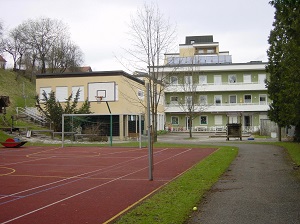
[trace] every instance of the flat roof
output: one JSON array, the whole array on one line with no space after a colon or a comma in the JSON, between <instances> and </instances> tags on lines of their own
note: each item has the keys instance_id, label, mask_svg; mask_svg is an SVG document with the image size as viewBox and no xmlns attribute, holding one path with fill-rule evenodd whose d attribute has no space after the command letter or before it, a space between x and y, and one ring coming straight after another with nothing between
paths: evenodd
<instances>
[{"instance_id":1,"label":"flat roof","mask_svg":"<svg viewBox=\"0 0 300 224\"><path fill-rule=\"evenodd\" d=\"M36 77L37 79L50 78L65 78L84 77L92 77L103 76L101 77L108 76L123 76L134 81L139 83L143 85L146 83L142 80L121 70L117 70L115 71L102 71L84 72L78 72L60 73L51 73L37 74Z\"/></svg>"}]
</instances>

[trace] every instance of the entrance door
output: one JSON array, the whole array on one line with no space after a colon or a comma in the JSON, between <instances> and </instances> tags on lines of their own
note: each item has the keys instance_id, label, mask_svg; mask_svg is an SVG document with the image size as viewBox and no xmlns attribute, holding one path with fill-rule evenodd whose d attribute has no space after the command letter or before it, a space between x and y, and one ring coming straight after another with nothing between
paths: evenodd
<instances>
[{"instance_id":1,"label":"entrance door","mask_svg":"<svg viewBox=\"0 0 300 224\"><path fill-rule=\"evenodd\" d=\"M245 115L244 118L244 125L245 131L249 131L247 132L251 131L252 123L252 116L250 115Z\"/></svg>"}]
</instances>

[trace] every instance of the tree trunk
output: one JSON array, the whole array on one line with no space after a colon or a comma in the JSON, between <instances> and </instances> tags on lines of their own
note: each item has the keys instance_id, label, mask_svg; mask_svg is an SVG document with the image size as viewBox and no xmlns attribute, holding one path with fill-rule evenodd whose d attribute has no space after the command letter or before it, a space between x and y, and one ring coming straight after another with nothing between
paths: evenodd
<instances>
[{"instance_id":1,"label":"tree trunk","mask_svg":"<svg viewBox=\"0 0 300 224\"><path fill-rule=\"evenodd\" d=\"M189 131L189 135L191 139L192 137L192 117L189 117L188 125Z\"/></svg>"},{"instance_id":2,"label":"tree trunk","mask_svg":"<svg viewBox=\"0 0 300 224\"><path fill-rule=\"evenodd\" d=\"M278 126L278 141L282 141L281 131L281 127L279 124Z\"/></svg>"}]
</instances>

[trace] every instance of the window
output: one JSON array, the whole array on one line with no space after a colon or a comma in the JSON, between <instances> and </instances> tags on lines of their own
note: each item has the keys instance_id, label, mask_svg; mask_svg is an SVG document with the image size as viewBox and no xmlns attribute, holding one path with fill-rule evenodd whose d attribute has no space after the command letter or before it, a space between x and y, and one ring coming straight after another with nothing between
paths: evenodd
<instances>
[{"instance_id":1,"label":"window","mask_svg":"<svg viewBox=\"0 0 300 224\"><path fill-rule=\"evenodd\" d=\"M51 92L51 87L41 87L40 90L40 95L39 96L40 100L44 101L43 92L45 92L48 98L49 96L49 95Z\"/></svg>"},{"instance_id":2,"label":"window","mask_svg":"<svg viewBox=\"0 0 300 224\"><path fill-rule=\"evenodd\" d=\"M192 76L186 76L184 77L185 83L186 84L192 84L193 83L192 80Z\"/></svg>"},{"instance_id":3,"label":"window","mask_svg":"<svg viewBox=\"0 0 300 224\"><path fill-rule=\"evenodd\" d=\"M222 79L221 75L214 75L214 84L217 85L221 85L222 83Z\"/></svg>"},{"instance_id":4,"label":"window","mask_svg":"<svg viewBox=\"0 0 300 224\"><path fill-rule=\"evenodd\" d=\"M205 54L204 49L199 49L198 52L200 54L204 54L204 52Z\"/></svg>"},{"instance_id":5,"label":"window","mask_svg":"<svg viewBox=\"0 0 300 224\"><path fill-rule=\"evenodd\" d=\"M215 53L215 49L207 49L207 53L210 54Z\"/></svg>"},{"instance_id":6,"label":"window","mask_svg":"<svg viewBox=\"0 0 300 224\"><path fill-rule=\"evenodd\" d=\"M178 125L179 123L179 118L176 116L177 117L173 116L171 118L171 124L174 125Z\"/></svg>"},{"instance_id":7,"label":"window","mask_svg":"<svg viewBox=\"0 0 300 224\"><path fill-rule=\"evenodd\" d=\"M200 116L200 125L207 125L208 123L208 121L207 116Z\"/></svg>"},{"instance_id":8,"label":"window","mask_svg":"<svg viewBox=\"0 0 300 224\"><path fill-rule=\"evenodd\" d=\"M144 92L142 90L138 90L137 94L139 99L144 99Z\"/></svg>"},{"instance_id":9,"label":"window","mask_svg":"<svg viewBox=\"0 0 300 224\"><path fill-rule=\"evenodd\" d=\"M244 74L243 79L245 84L246 83L251 83L251 74Z\"/></svg>"},{"instance_id":10,"label":"window","mask_svg":"<svg viewBox=\"0 0 300 224\"><path fill-rule=\"evenodd\" d=\"M229 116L228 119L228 123L238 123L238 117L236 116Z\"/></svg>"},{"instance_id":11,"label":"window","mask_svg":"<svg viewBox=\"0 0 300 224\"><path fill-rule=\"evenodd\" d=\"M265 94L261 95L259 95L259 104L262 105L266 105L267 103L267 95Z\"/></svg>"},{"instance_id":12,"label":"window","mask_svg":"<svg viewBox=\"0 0 300 224\"><path fill-rule=\"evenodd\" d=\"M56 100L60 102L66 102L68 97L68 87L62 86L64 87L56 87Z\"/></svg>"},{"instance_id":13,"label":"window","mask_svg":"<svg viewBox=\"0 0 300 224\"><path fill-rule=\"evenodd\" d=\"M207 84L207 76L205 75L200 75L199 78L199 84L202 85Z\"/></svg>"},{"instance_id":14,"label":"window","mask_svg":"<svg viewBox=\"0 0 300 224\"><path fill-rule=\"evenodd\" d=\"M200 101L199 99L200 105L207 105L207 95L200 95Z\"/></svg>"},{"instance_id":15,"label":"window","mask_svg":"<svg viewBox=\"0 0 300 224\"><path fill-rule=\"evenodd\" d=\"M228 75L228 83L233 84L237 82L237 80L236 75Z\"/></svg>"},{"instance_id":16,"label":"window","mask_svg":"<svg viewBox=\"0 0 300 224\"><path fill-rule=\"evenodd\" d=\"M176 96L171 96L170 99L170 103L178 103L178 97Z\"/></svg>"},{"instance_id":17,"label":"window","mask_svg":"<svg viewBox=\"0 0 300 224\"><path fill-rule=\"evenodd\" d=\"M223 121L222 123L222 115L215 115L214 119L215 117L215 125L222 125Z\"/></svg>"},{"instance_id":18,"label":"window","mask_svg":"<svg viewBox=\"0 0 300 224\"><path fill-rule=\"evenodd\" d=\"M176 76L171 76L170 79L170 84L178 84L178 77Z\"/></svg>"},{"instance_id":19,"label":"window","mask_svg":"<svg viewBox=\"0 0 300 224\"><path fill-rule=\"evenodd\" d=\"M266 74L258 74L258 83L261 84L265 84L266 76Z\"/></svg>"},{"instance_id":20,"label":"window","mask_svg":"<svg viewBox=\"0 0 300 224\"><path fill-rule=\"evenodd\" d=\"M236 95L233 95L229 96L229 103L232 104L236 104L237 102L237 96Z\"/></svg>"},{"instance_id":21,"label":"window","mask_svg":"<svg viewBox=\"0 0 300 224\"><path fill-rule=\"evenodd\" d=\"M250 95L244 95L244 103L252 103L252 96Z\"/></svg>"},{"instance_id":22,"label":"window","mask_svg":"<svg viewBox=\"0 0 300 224\"><path fill-rule=\"evenodd\" d=\"M84 87L82 86L73 86L72 89L72 94L73 100L75 99L77 91L79 90L79 95L78 102L80 102L84 101L85 97L84 96Z\"/></svg>"},{"instance_id":23,"label":"window","mask_svg":"<svg viewBox=\"0 0 300 224\"><path fill-rule=\"evenodd\" d=\"M220 95L215 95L214 98L215 105L221 105L222 103L222 96Z\"/></svg>"},{"instance_id":24,"label":"window","mask_svg":"<svg viewBox=\"0 0 300 224\"><path fill-rule=\"evenodd\" d=\"M194 44L195 42L195 40L190 40L190 44Z\"/></svg>"},{"instance_id":25,"label":"window","mask_svg":"<svg viewBox=\"0 0 300 224\"><path fill-rule=\"evenodd\" d=\"M185 98L185 102L187 106L191 106L193 102L192 101L192 96L186 96Z\"/></svg>"}]
</instances>

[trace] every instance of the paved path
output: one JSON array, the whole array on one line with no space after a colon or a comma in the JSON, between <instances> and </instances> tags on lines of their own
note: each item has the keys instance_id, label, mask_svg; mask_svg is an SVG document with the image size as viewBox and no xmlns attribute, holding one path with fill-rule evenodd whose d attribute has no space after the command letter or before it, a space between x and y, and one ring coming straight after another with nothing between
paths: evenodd
<instances>
[{"instance_id":1,"label":"paved path","mask_svg":"<svg viewBox=\"0 0 300 224\"><path fill-rule=\"evenodd\" d=\"M240 148L238 156L221 179L217 183L212 189L198 209L187 223L192 224L198 223L209 224L227 223L234 224L265 224L269 223L280 224L285 224L300 223L300 181L295 177L292 163L287 159L285 151L282 148L269 145L243 144L233 144Z\"/></svg>"}]
</instances>

